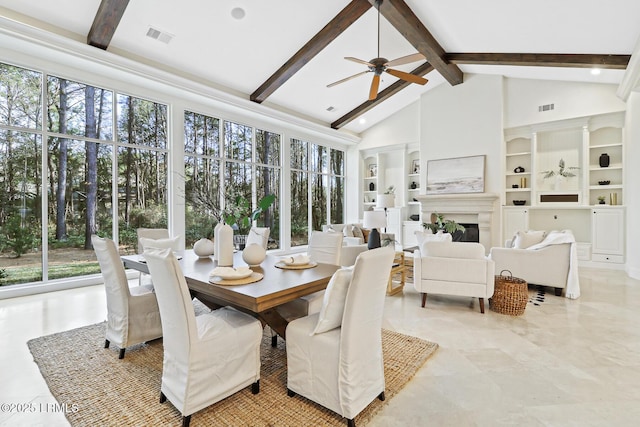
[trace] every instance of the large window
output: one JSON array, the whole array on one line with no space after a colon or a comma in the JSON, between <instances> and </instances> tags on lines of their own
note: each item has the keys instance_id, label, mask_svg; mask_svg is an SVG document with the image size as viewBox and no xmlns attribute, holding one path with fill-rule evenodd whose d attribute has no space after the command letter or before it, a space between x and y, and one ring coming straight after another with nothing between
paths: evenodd
<instances>
[{"instance_id":1,"label":"large window","mask_svg":"<svg viewBox=\"0 0 640 427\"><path fill-rule=\"evenodd\" d=\"M320 230L323 224L344 222L344 155L343 151L296 139L291 139L290 143L291 191L291 246L307 245L308 239L309 230Z\"/></svg>"},{"instance_id":2,"label":"large window","mask_svg":"<svg viewBox=\"0 0 640 427\"><path fill-rule=\"evenodd\" d=\"M135 229L142 226L167 228L167 106L124 95L115 95L112 91L63 78L47 75L0 63L0 235L0 285L44 281L96 273L100 272L90 240L92 233L119 239L121 251L129 253L135 250ZM116 221L120 232L113 236ZM114 176L117 181L114 194Z\"/></svg>"},{"instance_id":3,"label":"large window","mask_svg":"<svg viewBox=\"0 0 640 427\"><path fill-rule=\"evenodd\" d=\"M258 217L256 225L271 228L269 249L280 248L280 208L280 178L281 174L280 161L281 152L280 135L250 126L214 118L201 114L185 111L185 182L186 228L187 246L202 237L212 237L213 228L224 215L237 209L236 202L238 198L248 204L244 212L249 213L258 206L258 202L266 195L272 194L276 195L276 202Z\"/></svg>"},{"instance_id":4,"label":"large window","mask_svg":"<svg viewBox=\"0 0 640 427\"><path fill-rule=\"evenodd\" d=\"M182 111L183 117L171 117L168 105L67 78L0 63L0 285L39 282L98 273L99 269L91 243L91 234L114 238L122 255L137 252L136 229L142 227L182 230L183 225L168 217L168 188L184 188L185 243L188 248L199 238L212 236L214 227L223 214L238 207L238 195L248 216L266 195L275 195L275 202L258 216L254 225L270 228L269 250L307 244L309 232L328 222L344 222L344 152L315 142L291 139L289 147L283 147L282 134L265 128L188 111ZM184 158L183 176L169 174L171 150ZM170 141L169 125L184 121L184 145ZM291 235L282 237L281 226L285 218L290 221ZM287 188L283 188L283 172L286 178ZM177 180L170 187L169 176Z\"/></svg>"}]
</instances>

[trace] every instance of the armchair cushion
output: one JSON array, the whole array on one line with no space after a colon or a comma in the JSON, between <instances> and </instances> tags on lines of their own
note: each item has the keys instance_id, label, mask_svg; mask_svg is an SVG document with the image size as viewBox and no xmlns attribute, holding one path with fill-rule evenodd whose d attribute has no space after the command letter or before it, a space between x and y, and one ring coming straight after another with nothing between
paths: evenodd
<instances>
[{"instance_id":1,"label":"armchair cushion","mask_svg":"<svg viewBox=\"0 0 640 427\"><path fill-rule=\"evenodd\" d=\"M512 241L513 247L517 249L525 249L529 247L541 243L545 237L546 233L544 230L537 231L535 230L529 230L525 232L520 231L516 232Z\"/></svg>"},{"instance_id":2,"label":"armchair cushion","mask_svg":"<svg viewBox=\"0 0 640 427\"><path fill-rule=\"evenodd\" d=\"M353 268L342 268L334 273L325 291L323 301L316 326L312 334L319 334L336 328L341 326L344 309L345 301L349 285L352 278Z\"/></svg>"}]
</instances>

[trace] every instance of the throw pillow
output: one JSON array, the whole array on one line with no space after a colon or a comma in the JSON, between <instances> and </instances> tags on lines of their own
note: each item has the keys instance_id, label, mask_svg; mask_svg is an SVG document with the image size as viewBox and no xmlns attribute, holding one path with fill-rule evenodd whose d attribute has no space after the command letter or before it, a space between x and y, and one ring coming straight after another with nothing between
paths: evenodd
<instances>
[{"instance_id":1,"label":"throw pillow","mask_svg":"<svg viewBox=\"0 0 640 427\"><path fill-rule=\"evenodd\" d=\"M171 249L175 251L179 250L179 242L180 236L173 237L175 238L154 239L142 237L139 240L145 250L150 248L165 249Z\"/></svg>"},{"instance_id":2,"label":"throw pillow","mask_svg":"<svg viewBox=\"0 0 640 427\"><path fill-rule=\"evenodd\" d=\"M362 229L363 239L364 243L368 243L368 238L371 231L371 230L366 229Z\"/></svg>"},{"instance_id":3,"label":"throw pillow","mask_svg":"<svg viewBox=\"0 0 640 427\"><path fill-rule=\"evenodd\" d=\"M343 228L343 236L346 237L354 237L353 232L353 226L350 224L345 224Z\"/></svg>"},{"instance_id":4,"label":"throw pillow","mask_svg":"<svg viewBox=\"0 0 640 427\"><path fill-rule=\"evenodd\" d=\"M536 244L540 243L545 237L545 231L541 230L539 231L533 230L529 230L525 232L518 231L515 236L513 240L513 247L517 249L525 249Z\"/></svg>"},{"instance_id":5,"label":"throw pillow","mask_svg":"<svg viewBox=\"0 0 640 427\"><path fill-rule=\"evenodd\" d=\"M352 230L353 236L362 239L363 242L364 240L364 236L361 228L355 225L352 228Z\"/></svg>"},{"instance_id":6,"label":"throw pillow","mask_svg":"<svg viewBox=\"0 0 640 427\"><path fill-rule=\"evenodd\" d=\"M325 291L323 302L319 315L318 322L312 334L319 334L336 328L341 326L347 292L351 281L353 271L353 267L348 267L337 270L333 275Z\"/></svg>"}]
</instances>

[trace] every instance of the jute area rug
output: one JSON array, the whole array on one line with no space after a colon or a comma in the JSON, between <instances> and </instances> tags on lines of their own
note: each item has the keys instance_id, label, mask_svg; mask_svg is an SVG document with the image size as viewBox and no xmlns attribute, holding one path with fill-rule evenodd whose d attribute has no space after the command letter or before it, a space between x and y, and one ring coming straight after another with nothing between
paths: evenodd
<instances>
[{"instance_id":1,"label":"jute area rug","mask_svg":"<svg viewBox=\"0 0 640 427\"><path fill-rule=\"evenodd\" d=\"M119 361L117 348L103 349L105 324L101 323L30 340L28 346L52 394L60 404L76 405L77 411L67 411L66 416L72 426L180 426L181 415L170 402L159 403L163 354L162 339L127 348L125 358ZM194 414L191 420L191 426L342 426L346 423L342 417L300 396L288 397L286 390L286 345L280 340L277 348L271 348L269 335L265 332L261 347L261 373L259 394L253 396L249 387ZM437 348L437 344L383 329L383 347L386 388L386 402L375 399L355 420L358 426L364 426L408 382Z\"/></svg>"}]
</instances>

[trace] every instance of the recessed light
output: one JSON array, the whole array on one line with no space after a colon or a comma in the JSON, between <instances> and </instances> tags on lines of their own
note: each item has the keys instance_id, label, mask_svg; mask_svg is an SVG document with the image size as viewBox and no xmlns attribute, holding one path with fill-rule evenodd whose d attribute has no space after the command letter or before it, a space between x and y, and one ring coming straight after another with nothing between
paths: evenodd
<instances>
[{"instance_id":1,"label":"recessed light","mask_svg":"<svg viewBox=\"0 0 640 427\"><path fill-rule=\"evenodd\" d=\"M367 121L366 118L362 118L360 119L359 120L359 124L363 125L366 124Z\"/></svg>"},{"instance_id":2,"label":"recessed light","mask_svg":"<svg viewBox=\"0 0 640 427\"><path fill-rule=\"evenodd\" d=\"M231 10L231 16L236 19L239 20L243 19L244 18L246 13L244 9L240 7L236 7Z\"/></svg>"},{"instance_id":3,"label":"recessed light","mask_svg":"<svg viewBox=\"0 0 640 427\"><path fill-rule=\"evenodd\" d=\"M602 71L598 68L595 68L591 69L591 74L594 75L599 75L601 72Z\"/></svg>"}]
</instances>

